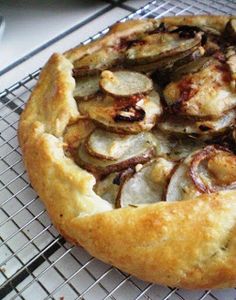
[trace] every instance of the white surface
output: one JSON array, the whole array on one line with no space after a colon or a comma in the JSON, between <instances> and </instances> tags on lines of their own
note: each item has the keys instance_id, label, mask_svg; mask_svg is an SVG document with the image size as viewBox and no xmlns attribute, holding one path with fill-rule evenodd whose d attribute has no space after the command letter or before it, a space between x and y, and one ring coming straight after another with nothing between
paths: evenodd
<instances>
[{"instance_id":1,"label":"white surface","mask_svg":"<svg viewBox=\"0 0 236 300\"><path fill-rule=\"evenodd\" d=\"M140 8L140 7L145 5L151 1L149 0L130 0L123 3L125 4L132 7L137 9Z\"/></svg>"},{"instance_id":2,"label":"white surface","mask_svg":"<svg viewBox=\"0 0 236 300\"><path fill-rule=\"evenodd\" d=\"M72 48L92 35L112 24L119 19L130 13L123 9L115 8L110 11L97 18L88 24L82 27L78 30L68 35L61 40L58 41L23 63L1 76L0 88L0 92L3 90L29 74L45 64L45 63L53 52L63 52L70 48Z\"/></svg>"},{"instance_id":3,"label":"white surface","mask_svg":"<svg viewBox=\"0 0 236 300\"><path fill-rule=\"evenodd\" d=\"M103 1L98 1L88 0L84 1L72 0L68 1L48 0L26 0L8 1L0 0L0 15L4 16L6 24L5 31L0 45L0 71L8 66L36 49L74 26L82 22L89 17L108 5Z\"/></svg>"}]
</instances>

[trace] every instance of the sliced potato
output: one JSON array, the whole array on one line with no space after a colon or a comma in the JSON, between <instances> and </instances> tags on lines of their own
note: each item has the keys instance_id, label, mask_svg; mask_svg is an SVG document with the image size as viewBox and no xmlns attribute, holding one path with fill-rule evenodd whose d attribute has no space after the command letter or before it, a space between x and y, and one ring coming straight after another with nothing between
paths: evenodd
<instances>
[{"instance_id":1,"label":"sliced potato","mask_svg":"<svg viewBox=\"0 0 236 300\"><path fill-rule=\"evenodd\" d=\"M92 132L95 128L94 122L90 119L86 118L81 118L74 124L67 126L66 130L63 136L63 141L65 145L65 148L77 148L79 144L85 140Z\"/></svg>"},{"instance_id":2,"label":"sliced potato","mask_svg":"<svg viewBox=\"0 0 236 300\"><path fill-rule=\"evenodd\" d=\"M167 57L165 57L159 60L153 62L142 64L138 64L130 65L129 68L130 70L138 72L152 72L158 70L165 70L169 68L172 68L174 64L180 61L185 60L185 62L189 60L188 59L192 60L191 56L193 52L193 48L182 53L178 53L178 54ZM198 47L196 50L197 51Z\"/></svg>"},{"instance_id":3,"label":"sliced potato","mask_svg":"<svg viewBox=\"0 0 236 300\"><path fill-rule=\"evenodd\" d=\"M163 92L165 99L167 103L175 113L191 116L198 118L208 117L211 118L220 118L224 112L228 111L236 106L236 93L232 91L230 85L231 77L229 69L223 64L218 62L208 66L197 73L185 75L178 81L172 82L166 86Z\"/></svg>"},{"instance_id":4,"label":"sliced potato","mask_svg":"<svg viewBox=\"0 0 236 300\"><path fill-rule=\"evenodd\" d=\"M192 158L191 154L176 168L172 175L167 188L165 200L168 201L178 201L183 200L192 199L200 195L201 194L194 184L189 174L190 162Z\"/></svg>"},{"instance_id":5,"label":"sliced potato","mask_svg":"<svg viewBox=\"0 0 236 300\"><path fill-rule=\"evenodd\" d=\"M126 52L126 59L127 63L134 64L145 64L157 61L167 57L173 56L186 51L195 47L200 44L201 40L201 35L196 34L194 38L186 39L181 38L178 33L158 33L156 34L148 35L141 40L137 43L130 47Z\"/></svg>"},{"instance_id":6,"label":"sliced potato","mask_svg":"<svg viewBox=\"0 0 236 300\"><path fill-rule=\"evenodd\" d=\"M209 26L203 25L199 27L203 30L203 31L209 35L220 36L221 34L221 32L215 28Z\"/></svg>"},{"instance_id":7,"label":"sliced potato","mask_svg":"<svg viewBox=\"0 0 236 300\"><path fill-rule=\"evenodd\" d=\"M167 201L172 201L183 200L193 198L203 193L208 193L217 192L221 190L236 189L236 156L223 147L216 145L209 145L204 148L194 152L187 157L178 167L173 174L171 178L167 189L166 198Z\"/></svg>"},{"instance_id":8,"label":"sliced potato","mask_svg":"<svg viewBox=\"0 0 236 300\"><path fill-rule=\"evenodd\" d=\"M120 189L120 186L125 179L129 176L130 176L134 173L133 169L130 168L120 173L118 172L112 173L107 176L101 180L98 180L94 188L95 193L110 203L115 207L115 204L118 193Z\"/></svg>"},{"instance_id":9,"label":"sliced potato","mask_svg":"<svg viewBox=\"0 0 236 300\"><path fill-rule=\"evenodd\" d=\"M112 47L105 47L93 53L85 55L80 59L74 62L74 66L73 73L74 77L78 77L90 74L99 73L103 70L108 69L121 61L123 56L122 51Z\"/></svg>"},{"instance_id":10,"label":"sliced potato","mask_svg":"<svg viewBox=\"0 0 236 300\"><path fill-rule=\"evenodd\" d=\"M211 57L201 57L197 59L183 65L174 70L171 75L171 80L178 80L184 76L184 75L192 73L190 74L192 74L197 72L206 67L214 61Z\"/></svg>"},{"instance_id":11,"label":"sliced potato","mask_svg":"<svg viewBox=\"0 0 236 300\"><path fill-rule=\"evenodd\" d=\"M79 109L82 114L86 115L100 124L100 126L107 128L110 131L121 133L137 133L143 131L147 131L151 129L155 124L157 117L160 116L162 112L162 108L159 96L157 92L153 91L151 93L145 96L137 102L135 99L135 104L133 104L134 100L128 98L123 101L118 101L114 98L108 95L107 95L102 99L99 98L84 102L79 103ZM117 116L122 116L124 117L118 120Z\"/></svg>"},{"instance_id":12,"label":"sliced potato","mask_svg":"<svg viewBox=\"0 0 236 300\"><path fill-rule=\"evenodd\" d=\"M199 120L199 121L181 118L177 116L169 115L166 119L159 123L158 122L158 127L163 131L168 133L177 134L192 135L196 135L206 140L211 138L217 134L219 134L230 128L234 124L236 116L236 110L232 110L218 119L214 120Z\"/></svg>"},{"instance_id":13,"label":"sliced potato","mask_svg":"<svg viewBox=\"0 0 236 300\"><path fill-rule=\"evenodd\" d=\"M150 63L146 64L142 64L130 65L128 69L140 72L147 72L151 73L152 78L154 82L158 83L158 86L163 87L171 81L171 76L172 78L174 73L175 75L175 70L184 65L196 60L204 55L205 51L202 46L200 46L195 49L191 49L182 53L173 56L167 57L157 61Z\"/></svg>"},{"instance_id":14,"label":"sliced potato","mask_svg":"<svg viewBox=\"0 0 236 300\"><path fill-rule=\"evenodd\" d=\"M145 75L140 73L128 71L118 71L114 72L108 71L103 71L101 74L100 86L103 91L114 96L123 97L127 97L138 94L145 94L149 92L153 89L153 84L151 79Z\"/></svg>"},{"instance_id":15,"label":"sliced potato","mask_svg":"<svg viewBox=\"0 0 236 300\"><path fill-rule=\"evenodd\" d=\"M89 76L78 78L76 81L76 86L73 92L73 94L76 99L83 100L88 100L95 96L99 91L100 90L99 85L100 76L98 75L92 75L94 76Z\"/></svg>"},{"instance_id":16,"label":"sliced potato","mask_svg":"<svg viewBox=\"0 0 236 300\"><path fill-rule=\"evenodd\" d=\"M154 145L154 138L151 133L140 133L136 135L124 135L108 132L101 129L96 129L89 137L86 143L86 148L89 153L93 156L99 158L109 160L118 160L134 147L136 147L136 144L142 143L145 138L147 142Z\"/></svg>"},{"instance_id":17,"label":"sliced potato","mask_svg":"<svg viewBox=\"0 0 236 300\"><path fill-rule=\"evenodd\" d=\"M139 163L144 163L150 160L155 154L154 147L152 143L152 138L153 140L152 134L148 133L144 133L140 136L139 143L135 145L137 146L132 148L128 148L126 152L118 159L113 161L99 159L92 156L87 152L84 144L80 145L77 153L75 156L75 161L83 168L91 172L98 177L102 175L106 175L114 172L123 170L129 167L134 166Z\"/></svg>"},{"instance_id":18,"label":"sliced potato","mask_svg":"<svg viewBox=\"0 0 236 300\"><path fill-rule=\"evenodd\" d=\"M126 207L132 205L148 204L157 202L163 200L164 194L165 189L171 172L175 165L176 164L172 162L163 158L157 158L146 164L136 173L132 177L128 177L124 182L118 195L116 202L116 207Z\"/></svg>"},{"instance_id":19,"label":"sliced potato","mask_svg":"<svg viewBox=\"0 0 236 300\"><path fill-rule=\"evenodd\" d=\"M155 137L155 146L157 155L160 156L165 157L169 159L177 161L187 157L190 154L194 151L195 151L204 147L205 143L198 139L193 139L187 136L182 137L180 136L174 136L171 134L163 132L157 129L153 130L153 134Z\"/></svg>"}]
</instances>

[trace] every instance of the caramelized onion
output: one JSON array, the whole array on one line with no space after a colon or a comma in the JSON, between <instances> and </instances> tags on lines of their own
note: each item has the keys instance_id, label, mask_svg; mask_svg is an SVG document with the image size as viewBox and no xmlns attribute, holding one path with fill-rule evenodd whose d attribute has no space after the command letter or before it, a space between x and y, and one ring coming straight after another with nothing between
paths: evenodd
<instances>
[{"instance_id":1,"label":"caramelized onion","mask_svg":"<svg viewBox=\"0 0 236 300\"><path fill-rule=\"evenodd\" d=\"M117 113L114 117L114 121L117 122L121 122L123 121L132 123L133 122L141 121L143 120L145 116L145 112L141 107L135 106L128 106L117 112Z\"/></svg>"},{"instance_id":2,"label":"caramelized onion","mask_svg":"<svg viewBox=\"0 0 236 300\"><path fill-rule=\"evenodd\" d=\"M195 38L196 34L201 35L201 44L203 45L205 44L207 40L207 36L205 32L200 28L196 26L182 25L176 29L171 32L174 33L178 33L180 38Z\"/></svg>"}]
</instances>

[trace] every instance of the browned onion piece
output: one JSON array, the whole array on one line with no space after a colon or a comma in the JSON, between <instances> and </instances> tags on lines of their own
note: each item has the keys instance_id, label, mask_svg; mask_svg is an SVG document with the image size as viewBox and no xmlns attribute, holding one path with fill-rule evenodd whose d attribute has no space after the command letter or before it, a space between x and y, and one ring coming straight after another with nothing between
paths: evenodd
<instances>
[{"instance_id":1,"label":"browned onion piece","mask_svg":"<svg viewBox=\"0 0 236 300\"><path fill-rule=\"evenodd\" d=\"M231 153L228 149L218 145L209 145L202 150L198 152L194 155L190 165L190 168L189 173L191 178L197 189L201 192L206 193L210 193L219 191L219 190L227 188L227 187L231 188L236 187L236 182L231 182L233 183L229 186L222 184L223 185L218 185L216 184L211 186L211 185L205 183L199 175L199 169L200 163L213 157L217 154L222 153Z\"/></svg>"},{"instance_id":2,"label":"browned onion piece","mask_svg":"<svg viewBox=\"0 0 236 300\"><path fill-rule=\"evenodd\" d=\"M155 125L157 118L162 114L162 108L159 95L154 89L147 95L134 95L130 97L122 98L111 97L110 95L106 95L101 98L97 97L88 101L81 101L78 103L79 109L82 114L87 116L98 123L100 127L106 128L109 131L124 134L122 133L127 133L131 134L138 133L142 131L149 131ZM123 110L127 107L135 107L134 111L126 112ZM117 114L127 118L126 122L123 117L121 122L120 116L116 122L114 119ZM146 113L143 119L143 114L142 110ZM134 119L141 119L141 121L134 121ZM128 121L131 117L131 122ZM124 112L121 115L120 112Z\"/></svg>"},{"instance_id":3,"label":"browned onion piece","mask_svg":"<svg viewBox=\"0 0 236 300\"><path fill-rule=\"evenodd\" d=\"M145 116L145 112L141 107L137 106L128 106L117 112L117 113L114 117L114 121L117 122L121 122L123 121L133 123L131 122L141 121L143 120Z\"/></svg>"}]
</instances>

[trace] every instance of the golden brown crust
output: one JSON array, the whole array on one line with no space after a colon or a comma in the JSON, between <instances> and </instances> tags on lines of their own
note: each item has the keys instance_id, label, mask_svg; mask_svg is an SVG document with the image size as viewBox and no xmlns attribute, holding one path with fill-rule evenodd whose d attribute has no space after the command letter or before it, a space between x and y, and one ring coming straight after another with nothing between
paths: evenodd
<instances>
[{"instance_id":1,"label":"golden brown crust","mask_svg":"<svg viewBox=\"0 0 236 300\"><path fill-rule=\"evenodd\" d=\"M192 288L231 287L236 285L236 191L222 192L217 194L203 195L196 199L183 202L165 203L165 202L138 208L131 208L112 210L112 206L94 193L93 188L95 181L94 176L77 166L72 159L65 156L63 149L63 134L67 126L76 122L80 116L72 93L75 83L71 74L73 62L87 53L91 53L105 45L115 44L118 39L137 34L143 31L154 29L162 20L138 20L115 25L107 36L91 44L70 50L63 55L54 54L42 71L39 81L20 119L19 132L19 139L22 149L24 161L31 183L44 202L50 216L57 229L69 240L76 244L81 244L93 255L145 280L181 287ZM166 22L180 24L185 23L210 26L222 31L229 17L204 16L196 17L174 17L162 19Z\"/></svg>"},{"instance_id":2,"label":"golden brown crust","mask_svg":"<svg viewBox=\"0 0 236 300\"><path fill-rule=\"evenodd\" d=\"M20 134L21 132L20 141L24 143L27 138L29 128L35 121L39 121L44 127L44 131L59 137L62 135L67 125L77 119L79 115L75 100L74 99L72 93L75 84L71 74L73 65L60 54L53 54L42 71L38 82L28 102L24 111L21 116L20 127L21 125Z\"/></svg>"},{"instance_id":3,"label":"golden brown crust","mask_svg":"<svg viewBox=\"0 0 236 300\"><path fill-rule=\"evenodd\" d=\"M72 235L77 235L79 243L93 255L124 270L145 280L178 287L193 288L206 288L213 287L234 286L236 282L236 271L235 267L236 259L236 203L235 192L222 192L218 194L203 195L196 199L184 202L166 203L161 202L143 207L120 209L105 213L83 218L75 218L71 223Z\"/></svg>"}]
</instances>

